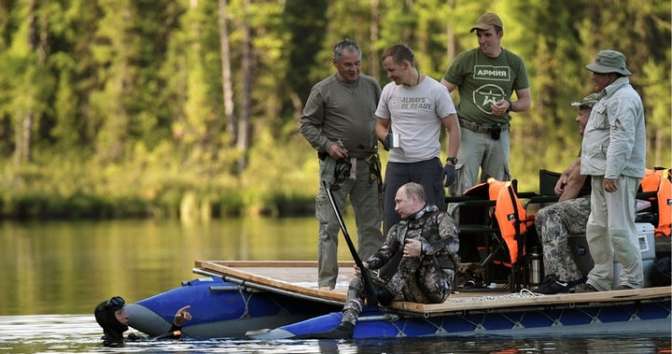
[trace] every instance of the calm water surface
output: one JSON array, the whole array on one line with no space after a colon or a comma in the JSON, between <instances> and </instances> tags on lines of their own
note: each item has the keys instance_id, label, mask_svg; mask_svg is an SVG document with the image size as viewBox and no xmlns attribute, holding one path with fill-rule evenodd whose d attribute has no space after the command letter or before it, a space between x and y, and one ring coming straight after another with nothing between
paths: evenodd
<instances>
[{"instance_id":1,"label":"calm water surface","mask_svg":"<svg viewBox=\"0 0 672 354\"><path fill-rule=\"evenodd\" d=\"M129 343L124 349L109 349L99 346L101 332L90 312L97 303L114 295L121 295L129 301L135 301L178 286L181 281L195 278L191 271L195 259L303 260L315 258L317 243L315 232L317 225L313 218L274 219L248 218L212 222L206 225L185 226L176 222L140 221L0 223L0 353L111 352L335 353L586 353L670 353L670 338L582 338L500 339L496 338L363 341L177 341ZM349 260L345 244L338 253L341 259Z\"/></svg>"}]
</instances>

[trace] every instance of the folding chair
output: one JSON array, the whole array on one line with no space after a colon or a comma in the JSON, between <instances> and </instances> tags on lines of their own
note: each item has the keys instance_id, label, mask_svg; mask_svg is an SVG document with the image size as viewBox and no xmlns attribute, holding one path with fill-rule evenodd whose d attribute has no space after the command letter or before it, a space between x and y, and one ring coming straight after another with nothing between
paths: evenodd
<instances>
[{"instance_id":1,"label":"folding chair","mask_svg":"<svg viewBox=\"0 0 672 354\"><path fill-rule=\"evenodd\" d=\"M526 282L527 278L524 265L527 224L527 218L525 208L515 192L516 181L498 181L491 178L488 182L477 185L466 191L463 197L448 198L448 202L459 202L460 255L463 262L478 259L482 266L486 267L486 282L493 281L494 265L503 266L509 270L508 286L511 291L519 291Z\"/></svg>"}]
</instances>

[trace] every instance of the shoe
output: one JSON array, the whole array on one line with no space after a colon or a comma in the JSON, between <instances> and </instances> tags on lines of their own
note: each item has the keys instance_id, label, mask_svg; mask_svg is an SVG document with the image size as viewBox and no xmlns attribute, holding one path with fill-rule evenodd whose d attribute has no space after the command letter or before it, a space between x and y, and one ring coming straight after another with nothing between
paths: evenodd
<instances>
[{"instance_id":1,"label":"shoe","mask_svg":"<svg viewBox=\"0 0 672 354\"><path fill-rule=\"evenodd\" d=\"M544 294L549 294L567 293L571 292L573 283L572 285L570 282L563 282L557 279L555 275L547 275L541 285L533 291L537 293Z\"/></svg>"},{"instance_id":2,"label":"shoe","mask_svg":"<svg viewBox=\"0 0 672 354\"><path fill-rule=\"evenodd\" d=\"M595 292L599 292L599 290L595 288L595 287L588 283L584 283L576 286L575 291L575 293L580 293Z\"/></svg>"},{"instance_id":3,"label":"shoe","mask_svg":"<svg viewBox=\"0 0 672 354\"><path fill-rule=\"evenodd\" d=\"M312 335L301 336L302 338L309 339L348 339L352 338L354 327L353 323L347 322L343 322L333 330L327 332L319 333Z\"/></svg>"},{"instance_id":4,"label":"shoe","mask_svg":"<svg viewBox=\"0 0 672 354\"><path fill-rule=\"evenodd\" d=\"M618 286L613 290L631 290L635 289L635 288L628 285L625 285L623 284Z\"/></svg>"}]
</instances>

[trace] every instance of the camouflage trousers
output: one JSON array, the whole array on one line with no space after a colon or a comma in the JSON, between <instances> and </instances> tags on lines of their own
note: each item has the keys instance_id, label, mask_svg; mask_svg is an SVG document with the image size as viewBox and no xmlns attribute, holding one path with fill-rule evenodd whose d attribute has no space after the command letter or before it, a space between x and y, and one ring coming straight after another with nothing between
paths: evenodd
<instances>
[{"instance_id":1,"label":"camouflage trousers","mask_svg":"<svg viewBox=\"0 0 672 354\"><path fill-rule=\"evenodd\" d=\"M590 214L590 197L581 197L556 203L540 210L536 216L535 223L537 234L541 236L543 252L544 273L548 275L553 274L561 281L575 281L581 279L583 275L576 264L568 245L568 238L570 234L585 234L587 221Z\"/></svg>"},{"instance_id":2,"label":"camouflage trousers","mask_svg":"<svg viewBox=\"0 0 672 354\"><path fill-rule=\"evenodd\" d=\"M388 282L369 272L370 278L375 288L384 288L393 295L393 301L404 301L422 303L443 303L451 293L454 271L450 269L440 269L434 266L426 266L418 268L418 258L403 258L399 265L399 269ZM352 279L349 285L346 301L344 306L342 322L348 322L355 324L359 315L362 311L364 303L365 293L364 283L360 275Z\"/></svg>"}]
</instances>

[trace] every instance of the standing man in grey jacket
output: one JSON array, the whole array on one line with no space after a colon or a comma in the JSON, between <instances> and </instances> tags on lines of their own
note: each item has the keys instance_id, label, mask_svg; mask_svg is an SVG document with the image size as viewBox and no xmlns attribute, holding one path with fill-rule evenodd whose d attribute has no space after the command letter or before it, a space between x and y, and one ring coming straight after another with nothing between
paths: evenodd
<instances>
[{"instance_id":1,"label":"standing man in grey jacket","mask_svg":"<svg viewBox=\"0 0 672 354\"><path fill-rule=\"evenodd\" d=\"M628 78L631 74L626 65L626 60L623 54L614 50L602 50L598 54L594 62L587 65L587 69L592 72L595 89L602 97L593 108L583 136L581 159L581 174L591 176L591 211L586 229L588 243L595 265L589 274L587 282L576 291L602 291L611 290L613 281L613 265L614 259L623 265L623 272L617 289L641 288L643 284L643 275L641 254L637 243L635 221L635 199L640 180L644 176L646 139L644 111L640 96L630 84Z\"/></svg>"},{"instance_id":2,"label":"standing man in grey jacket","mask_svg":"<svg viewBox=\"0 0 672 354\"><path fill-rule=\"evenodd\" d=\"M304 108L300 124L300 132L318 153L320 168L320 189L316 199L316 213L319 223L318 285L320 289L329 290L335 287L338 274L337 253L339 223L331 207L323 183L332 189L336 203L342 206L349 195L355 214L358 234L358 247L360 256L365 260L382 245L383 237L380 229L382 218L382 183L380 175L380 164L377 153L377 140L374 132L375 122L374 114L381 92L378 82L370 76L360 75L361 51L354 41L346 39L334 45L333 62L336 72L313 86Z\"/></svg>"}]
</instances>

